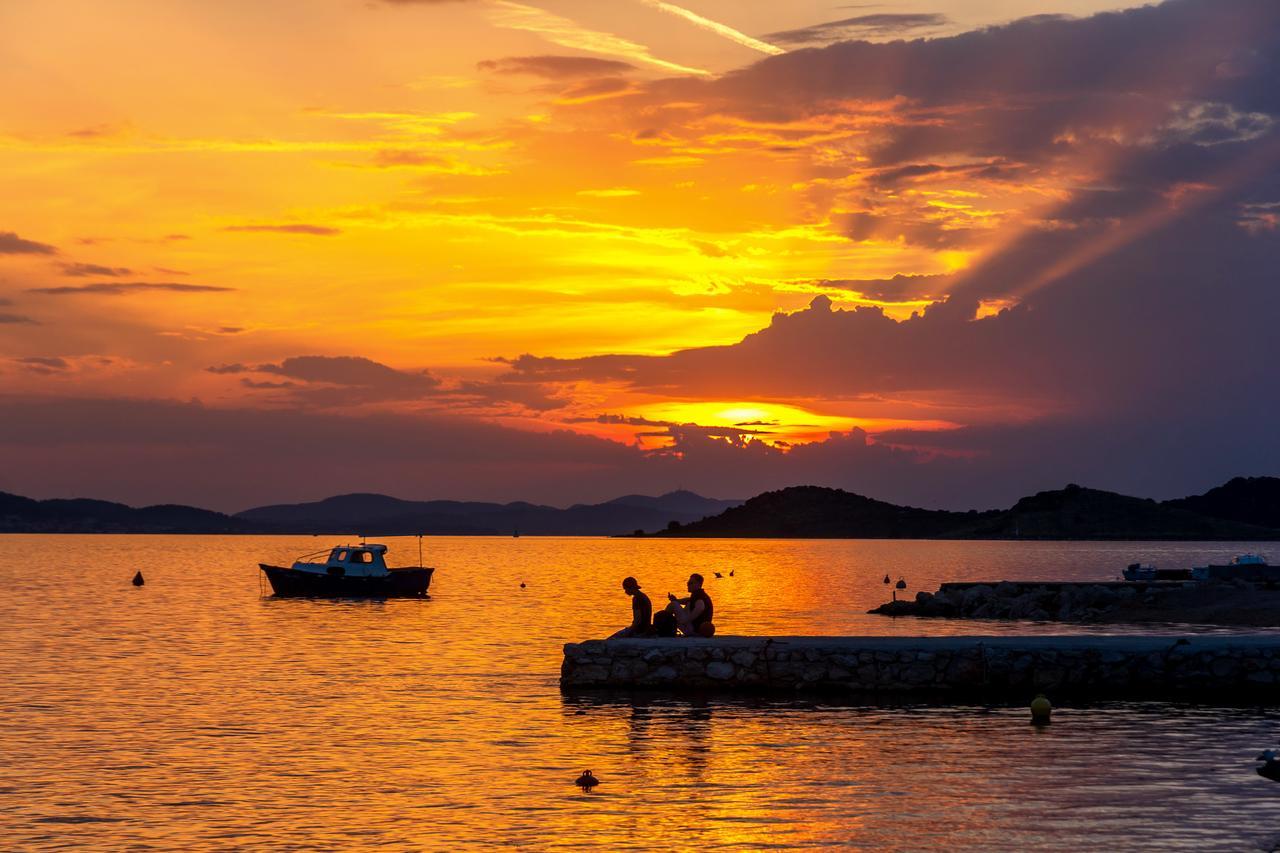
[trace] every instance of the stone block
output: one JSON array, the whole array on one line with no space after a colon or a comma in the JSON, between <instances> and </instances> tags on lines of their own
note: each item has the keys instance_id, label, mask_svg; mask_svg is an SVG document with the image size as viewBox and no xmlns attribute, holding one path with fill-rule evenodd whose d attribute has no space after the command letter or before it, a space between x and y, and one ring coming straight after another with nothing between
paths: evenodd
<instances>
[{"instance_id":1,"label":"stone block","mask_svg":"<svg viewBox=\"0 0 1280 853\"><path fill-rule=\"evenodd\" d=\"M581 684L602 683L608 678L608 672L603 666L595 665L585 665L576 668L570 673L571 682Z\"/></svg>"},{"instance_id":2,"label":"stone block","mask_svg":"<svg viewBox=\"0 0 1280 853\"><path fill-rule=\"evenodd\" d=\"M723 661L714 661L706 665L706 675L713 679L722 681L731 679L734 675L735 669L733 664Z\"/></svg>"},{"instance_id":3,"label":"stone block","mask_svg":"<svg viewBox=\"0 0 1280 853\"><path fill-rule=\"evenodd\" d=\"M802 679L806 682L817 682L822 680L826 677L827 669L825 664L815 662L805 666L802 673Z\"/></svg>"}]
</instances>

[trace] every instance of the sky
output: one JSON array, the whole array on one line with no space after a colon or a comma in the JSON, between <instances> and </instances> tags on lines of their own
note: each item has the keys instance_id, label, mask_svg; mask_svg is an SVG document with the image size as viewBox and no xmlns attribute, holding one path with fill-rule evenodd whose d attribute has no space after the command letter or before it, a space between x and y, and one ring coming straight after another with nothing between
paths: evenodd
<instances>
[{"instance_id":1,"label":"sky","mask_svg":"<svg viewBox=\"0 0 1280 853\"><path fill-rule=\"evenodd\" d=\"M1071 482L1163 499L1202 491L1235 475L1280 474L1277 324L1280 296L1280 5L1268 0L1173 0L1146 6L1097 0L969 0L851 5L837 0L283 0L272 2L5 0L0 14L0 490L40 497L94 496L137 504L183 502L224 510L359 491L418 498L529 500L560 505L683 488L722 498L810 482L924 507L986 508Z\"/></svg>"}]
</instances>

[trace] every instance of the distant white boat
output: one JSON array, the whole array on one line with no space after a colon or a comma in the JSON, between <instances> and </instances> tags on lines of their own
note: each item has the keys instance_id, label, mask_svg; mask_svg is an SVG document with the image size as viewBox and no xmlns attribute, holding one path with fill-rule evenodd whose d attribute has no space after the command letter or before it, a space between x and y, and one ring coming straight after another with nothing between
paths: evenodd
<instances>
[{"instance_id":1,"label":"distant white boat","mask_svg":"<svg viewBox=\"0 0 1280 853\"><path fill-rule=\"evenodd\" d=\"M1260 582L1280 582L1280 566L1274 567L1269 565L1265 557L1257 554L1242 554L1233 558L1229 564L1221 565L1212 564L1192 569L1192 578L1197 581L1230 580L1242 580Z\"/></svg>"}]
</instances>

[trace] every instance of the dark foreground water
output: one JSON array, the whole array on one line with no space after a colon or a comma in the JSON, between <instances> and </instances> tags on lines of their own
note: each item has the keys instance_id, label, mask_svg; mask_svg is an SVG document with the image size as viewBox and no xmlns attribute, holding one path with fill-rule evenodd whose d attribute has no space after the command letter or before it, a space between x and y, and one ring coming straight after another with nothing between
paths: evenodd
<instances>
[{"instance_id":1,"label":"dark foreground water","mask_svg":"<svg viewBox=\"0 0 1280 853\"><path fill-rule=\"evenodd\" d=\"M427 541L428 563L438 567L431 600L376 603L273 600L260 597L257 561L284 562L330 542L307 537L6 536L0 584L0 848L149 849L518 849L677 850L861 847L890 850L1256 850L1280 839L1280 786L1255 775L1253 756L1280 741L1280 710L1148 703L1060 708L1048 730L1032 730L1023 707L848 707L831 703L562 696L556 687L561 643L606 635L630 616L617 582L634 573L658 603L694 569L707 573L722 633L867 634L1067 632L1063 626L891 620L862 613L885 598L882 575L905 576L912 594L948 579L1110 579L1129 561L1185 566L1249 549L1230 544L691 541L445 538ZM394 562L416 563L416 540L389 540ZM604 783L588 795L571 783L586 768ZM148 585L136 590L127 581L141 567Z\"/></svg>"}]
</instances>

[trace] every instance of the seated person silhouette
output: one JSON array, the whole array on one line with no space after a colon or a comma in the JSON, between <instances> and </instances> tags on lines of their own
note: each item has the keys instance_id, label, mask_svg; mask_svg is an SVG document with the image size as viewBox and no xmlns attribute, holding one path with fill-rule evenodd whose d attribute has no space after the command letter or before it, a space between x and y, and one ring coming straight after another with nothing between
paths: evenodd
<instances>
[{"instance_id":1,"label":"seated person silhouette","mask_svg":"<svg viewBox=\"0 0 1280 853\"><path fill-rule=\"evenodd\" d=\"M679 599L669 592L668 597L670 602L664 612L674 616L679 631L686 636L712 637L715 632L715 626L713 622L714 606L710 597L703 588L704 578L696 573L690 576L687 584L688 598Z\"/></svg>"},{"instance_id":2,"label":"seated person silhouette","mask_svg":"<svg viewBox=\"0 0 1280 853\"><path fill-rule=\"evenodd\" d=\"M648 636L652 634L651 618L652 614L652 605L648 596L642 592L639 584L634 577L628 576L622 582L622 588L626 594L632 597L632 621L629 626L613 634L610 638L635 637Z\"/></svg>"}]
</instances>

